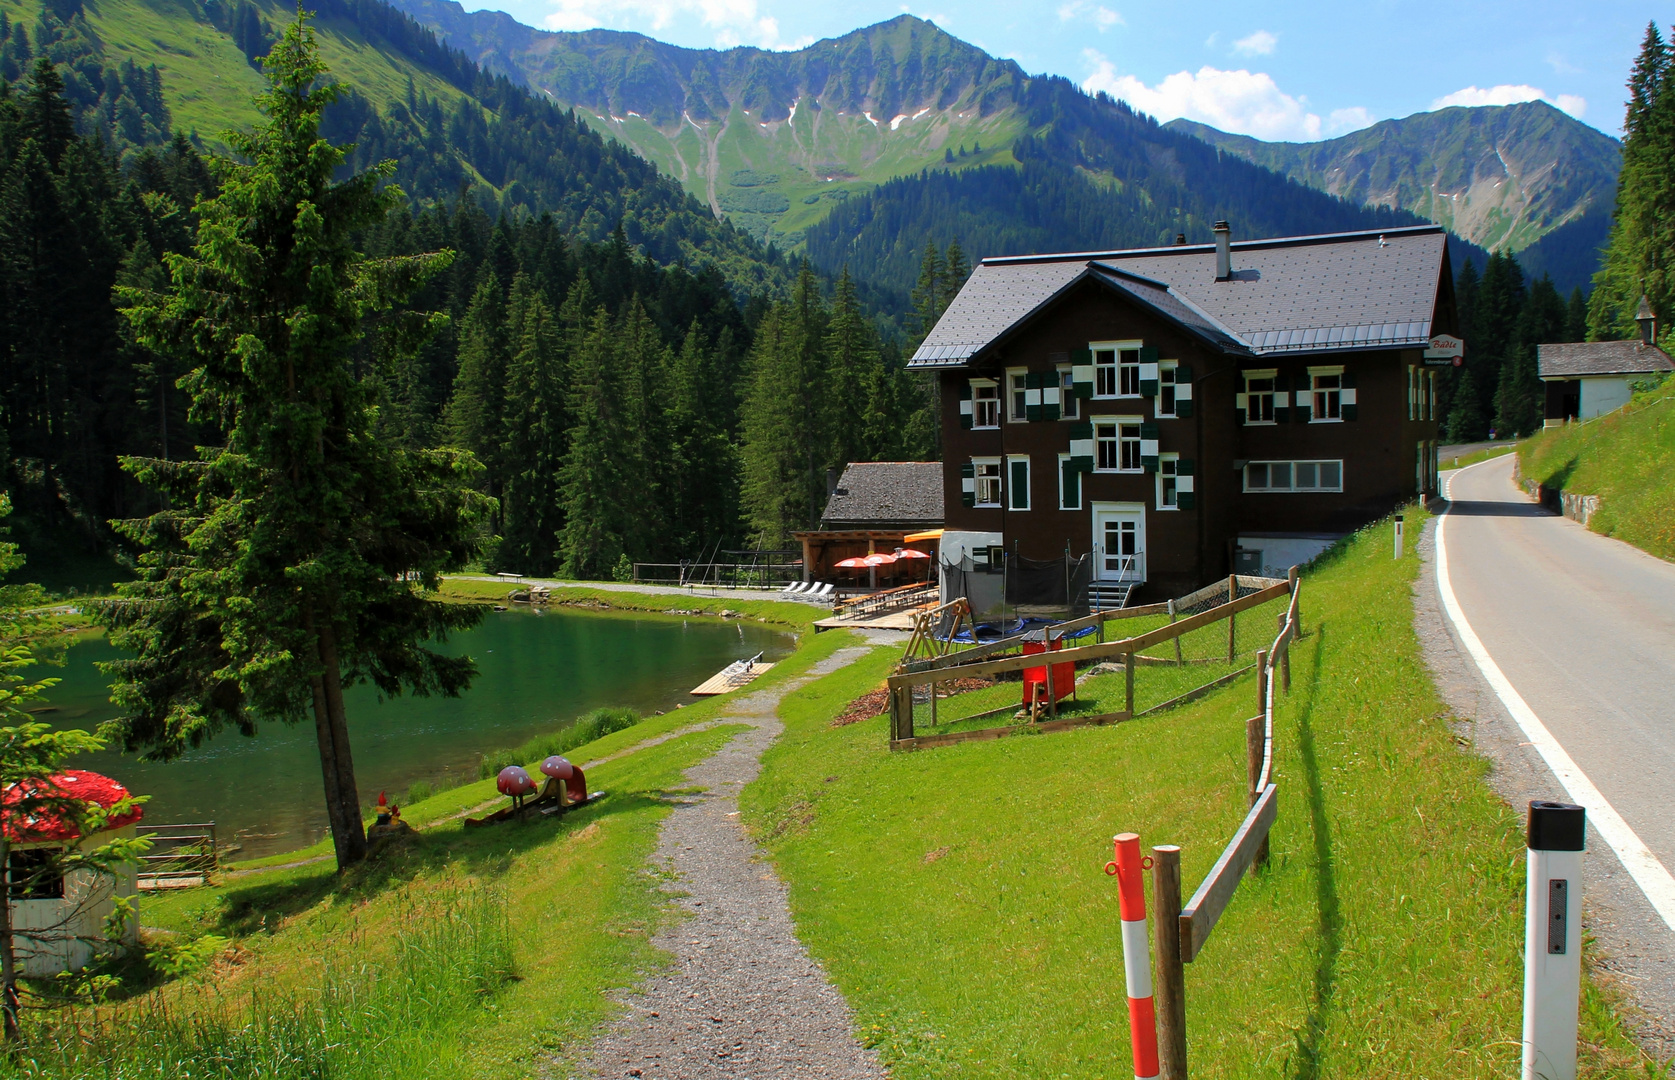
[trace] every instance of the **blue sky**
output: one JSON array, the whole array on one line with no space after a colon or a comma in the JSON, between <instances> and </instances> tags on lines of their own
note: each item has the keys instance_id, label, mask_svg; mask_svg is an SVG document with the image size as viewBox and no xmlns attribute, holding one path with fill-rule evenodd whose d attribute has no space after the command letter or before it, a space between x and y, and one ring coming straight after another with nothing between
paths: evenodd
<instances>
[{"instance_id":1,"label":"blue sky","mask_svg":"<svg viewBox=\"0 0 1675 1080\"><path fill-rule=\"evenodd\" d=\"M1339 135L1376 121L1452 104L1501 104L1540 97L1609 134L1620 135L1625 78L1649 18L1666 27L1675 11L1610 0L1355 2L1267 4L1195 0L1180 3L1071 0L1013 3L931 0L850 0L842 4L757 0L464 0L467 9L498 8L533 26L570 31L598 27L636 31L691 48L745 45L792 49L911 11L995 55L1012 58L1028 72L1064 75L1091 90L1104 89L1165 120L1179 115L1266 139L1309 140Z\"/></svg>"}]
</instances>

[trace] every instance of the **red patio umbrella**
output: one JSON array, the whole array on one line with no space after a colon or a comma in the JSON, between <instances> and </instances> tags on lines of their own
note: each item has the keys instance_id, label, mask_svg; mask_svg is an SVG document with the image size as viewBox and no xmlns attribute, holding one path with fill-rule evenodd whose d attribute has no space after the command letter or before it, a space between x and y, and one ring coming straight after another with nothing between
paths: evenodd
<instances>
[{"instance_id":1,"label":"red patio umbrella","mask_svg":"<svg viewBox=\"0 0 1675 1080\"><path fill-rule=\"evenodd\" d=\"M896 559L928 559L932 557L927 553L916 549L908 548L900 548L895 553Z\"/></svg>"},{"instance_id":2,"label":"red patio umbrella","mask_svg":"<svg viewBox=\"0 0 1675 1080\"><path fill-rule=\"evenodd\" d=\"M865 556L862 561L864 565L872 567L891 564L897 561L896 556L884 553L876 553Z\"/></svg>"},{"instance_id":3,"label":"red patio umbrella","mask_svg":"<svg viewBox=\"0 0 1675 1080\"><path fill-rule=\"evenodd\" d=\"M854 569L865 568L870 565L867 561L866 557L852 557L835 563L834 566L840 568L849 568Z\"/></svg>"}]
</instances>

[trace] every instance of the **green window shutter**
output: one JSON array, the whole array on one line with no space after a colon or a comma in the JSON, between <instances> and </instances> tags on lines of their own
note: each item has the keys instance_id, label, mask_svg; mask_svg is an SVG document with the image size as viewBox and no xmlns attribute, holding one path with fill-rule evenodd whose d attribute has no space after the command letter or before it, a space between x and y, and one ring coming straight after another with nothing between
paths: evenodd
<instances>
[{"instance_id":1,"label":"green window shutter","mask_svg":"<svg viewBox=\"0 0 1675 1080\"><path fill-rule=\"evenodd\" d=\"M1193 402L1191 398L1182 399L1178 398L1176 404L1176 417L1182 419L1193 417Z\"/></svg>"},{"instance_id":2,"label":"green window shutter","mask_svg":"<svg viewBox=\"0 0 1675 1080\"><path fill-rule=\"evenodd\" d=\"M1071 361L1072 365L1091 365L1093 362L1092 350L1090 348L1082 347L1070 351Z\"/></svg>"},{"instance_id":3,"label":"green window shutter","mask_svg":"<svg viewBox=\"0 0 1675 1080\"><path fill-rule=\"evenodd\" d=\"M1312 392L1305 390L1300 390L1295 393L1294 416L1295 421L1299 423L1308 423L1312 418Z\"/></svg>"},{"instance_id":4,"label":"green window shutter","mask_svg":"<svg viewBox=\"0 0 1675 1080\"><path fill-rule=\"evenodd\" d=\"M1346 370L1341 377L1340 410L1341 418L1345 421L1354 421L1358 419L1358 404L1353 373Z\"/></svg>"},{"instance_id":5,"label":"green window shutter","mask_svg":"<svg viewBox=\"0 0 1675 1080\"><path fill-rule=\"evenodd\" d=\"M1140 354L1139 359L1142 364L1150 363L1153 364L1157 363L1159 359L1158 349L1154 346L1143 346L1139 351Z\"/></svg>"},{"instance_id":6,"label":"green window shutter","mask_svg":"<svg viewBox=\"0 0 1675 1080\"><path fill-rule=\"evenodd\" d=\"M1195 509L1195 492L1177 490L1176 497L1176 505L1178 510L1191 510Z\"/></svg>"},{"instance_id":7,"label":"green window shutter","mask_svg":"<svg viewBox=\"0 0 1675 1080\"><path fill-rule=\"evenodd\" d=\"M1140 448L1142 466L1148 474L1158 472L1159 451L1158 434L1158 425L1154 423L1141 423L1140 428L1141 441Z\"/></svg>"},{"instance_id":8,"label":"green window shutter","mask_svg":"<svg viewBox=\"0 0 1675 1080\"><path fill-rule=\"evenodd\" d=\"M1178 459L1177 466L1177 476L1181 477L1194 476L1196 467L1195 459Z\"/></svg>"},{"instance_id":9,"label":"green window shutter","mask_svg":"<svg viewBox=\"0 0 1675 1080\"><path fill-rule=\"evenodd\" d=\"M1185 364L1178 364L1176 370L1176 381L1178 385L1191 383L1193 380L1193 375L1191 367Z\"/></svg>"},{"instance_id":10,"label":"green window shutter","mask_svg":"<svg viewBox=\"0 0 1675 1080\"><path fill-rule=\"evenodd\" d=\"M1159 438L1159 425L1154 422L1143 422L1140 426L1140 436L1142 440L1155 440Z\"/></svg>"},{"instance_id":11,"label":"green window shutter","mask_svg":"<svg viewBox=\"0 0 1675 1080\"><path fill-rule=\"evenodd\" d=\"M975 507L975 463L968 462L961 465L962 489L962 504L967 507Z\"/></svg>"},{"instance_id":12,"label":"green window shutter","mask_svg":"<svg viewBox=\"0 0 1675 1080\"><path fill-rule=\"evenodd\" d=\"M1061 417L1061 412L1059 404L1047 404L1042 407L1042 419L1045 421L1058 421Z\"/></svg>"},{"instance_id":13,"label":"green window shutter","mask_svg":"<svg viewBox=\"0 0 1675 1080\"><path fill-rule=\"evenodd\" d=\"M1078 399L1091 400L1093 393L1093 357L1091 349L1082 348L1071 351L1072 379L1072 392Z\"/></svg>"},{"instance_id":14,"label":"green window shutter","mask_svg":"<svg viewBox=\"0 0 1675 1080\"><path fill-rule=\"evenodd\" d=\"M1283 424L1290 421L1290 404L1289 381L1285 375L1277 375L1274 380L1275 391L1274 400L1274 423Z\"/></svg>"},{"instance_id":15,"label":"green window shutter","mask_svg":"<svg viewBox=\"0 0 1675 1080\"><path fill-rule=\"evenodd\" d=\"M1240 425L1246 424L1248 417L1248 411L1247 394L1238 392L1235 396L1236 408L1236 423Z\"/></svg>"},{"instance_id":16,"label":"green window shutter","mask_svg":"<svg viewBox=\"0 0 1675 1080\"><path fill-rule=\"evenodd\" d=\"M1027 460L1015 460L1009 463L1008 506L1014 510L1028 510L1030 505L1029 494L1029 464Z\"/></svg>"},{"instance_id":17,"label":"green window shutter","mask_svg":"<svg viewBox=\"0 0 1675 1080\"><path fill-rule=\"evenodd\" d=\"M974 397L972 385L968 382L962 382L960 386L959 407L961 428L969 430L973 428Z\"/></svg>"},{"instance_id":18,"label":"green window shutter","mask_svg":"<svg viewBox=\"0 0 1675 1080\"><path fill-rule=\"evenodd\" d=\"M1061 464L1061 478L1062 492L1060 509L1072 509L1080 506L1080 482L1081 470L1078 469L1074 458L1067 458Z\"/></svg>"},{"instance_id":19,"label":"green window shutter","mask_svg":"<svg viewBox=\"0 0 1675 1080\"><path fill-rule=\"evenodd\" d=\"M1069 428L1069 437L1072 441L1079 440L1090 440L1094 438L1092 422L1085 422L1071 424Z\"/></svg>"},{"instance_id":20,"label":"green window shutter","mask_svg":"<svg viewBox=\"0 0 1675 1080\"><path fill-rule=\"evenodd\" d=\"M1159 368L1158 349L1153 346L1143 346L1140 350L1140 391L1142 396L1155 398L1158 394L1159 376Z\"/></svg>"},{"instance_id":21,"label":"green window shutter","mask_svg":"<svg viewBox=\"0 0 1675 1080\"><path fill-rule=\"evenodd\" d=\"M1030 371L1025 373L1024 379L1026 408L1025 413L1026 421L1037 422L1043 420L1042 401L1043 374L1039 372Z\"/></svg>"},{"instance_id":22,"label":"green window shutter","mask_svg":"<svg viewBox=\"0 0 1675 1080\"><path fill-rule=\"evenodd\" d=\"M960 418L960 425L962 429L969 430L973 428L973 416L968 412L962 412Z\"/></svg>"},{"instance_id":23,"label":"green window shutter","mask_svg":"<svg viewBox=\"0 0 1675 1080\"><path fill-rule=\"evenodd\" d=\"M959 398L962 401L968 401L973 399L973 388L969 382L961 382Z\"/></svg>"}]
</instances>

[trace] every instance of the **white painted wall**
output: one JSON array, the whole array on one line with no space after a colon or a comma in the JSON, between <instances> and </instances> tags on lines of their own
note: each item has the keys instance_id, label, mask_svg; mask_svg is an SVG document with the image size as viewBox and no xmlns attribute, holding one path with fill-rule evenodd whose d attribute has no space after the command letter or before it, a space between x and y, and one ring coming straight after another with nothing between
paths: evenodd
<instances>
[{"instance_id":1,"label":"white painted wall","mask_svg":"<svg viewBox=\"0 0 1675 1080\"><path fill-rule=\"evenodd\" d=\"M15 949L22 974L31 978L49 977L63 971L84 969L99 953L138 943L137 919L128 921L119 946L104 941L106 919L114 911L116 896L133 896L135 889L132 867L114 876L80 869L65 878L65 896L61 899L11 900ZM116 836L133 837L133 824L115 831ZM108 842L113 834L103 832L93 839L98 843Z\"/></svg>"},{"instance_id":2,"label":"white painted wall","mask_svg":"<svg viewBox=\"0 0 1675 1080\"><path fill-rule=\"evenodd\" d=\"M1238 536L1237 546L1246 551L1262 551L1261 576L1280 578L1286 577L1292 565L1303 566L1310 562L1337 541L1334 537L1288 537Z\"/></svg>"},{"instance_id":3,"label":"white painted wall","mask_svg":"<svg viewBox=\"0 0 1675 1080\"><path fill-rule=\"evenodd\" d=\"M1588 420L1616 410L1628 403L1632 396L1630 380L1646 376L1606 375L1580 378L1580 392L1579 419Z\"/></svg>"}]
</instances>

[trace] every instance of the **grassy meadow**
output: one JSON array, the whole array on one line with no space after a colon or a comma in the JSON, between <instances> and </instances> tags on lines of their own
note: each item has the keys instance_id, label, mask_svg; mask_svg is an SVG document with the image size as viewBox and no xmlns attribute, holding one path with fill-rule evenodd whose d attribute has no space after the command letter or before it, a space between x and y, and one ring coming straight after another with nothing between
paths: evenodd
<instances>
[{"instance_id":1,"label":"grassy meadow","mask_svg":"<svg viewBox=\"0 0 1675 1080\"><path fill-rule=\"evenodd\" d=\"M556 820L543 818L465 831L464 812L498 802L491 779L454 789L404 808L404 818L421 830L381 848L367 864L337 879L325 846L246 864L207 887L142 899L142 922L154 951L167 956L199 956L200 964L179 964L167 980L137 964L115 970L123 984L94 988L104 1003L33 1015L29 1054L0 1059L0 1077L246 1077L508 1078L559 1075L585 1048L594 1026L616 1010L610 992L631 985L665 961L647 940L672 915L648 862L663 818L682 788L681 772L724 744L741 726L722 722L730 694L618 730L570 752L578 763L608 758L589 772L590 786L608 797ZM792 677L853 639L841 631L807 639L803 648L758 680L754 689Z\"/></svg>"},{"instance_id":2,"label":"grassy meadow","mask_svg":"<svg viewBox=\"0 0 1675 1080\"><path fill-rule=\"evenodd\" d=\"M1254 712L1252 676L1184 707L1122 724L901 753L888 751L886 718L832 728L847 701L878 686L895 657L881 649L865 661L789 694L780 711L788 727L740 804L789 885L799 931L854 1006L861 1029L901 1080L936 1077L1119 1077L1131 1074L1115 883L1101 872L1115 832L1138 831L1144 844L1181 844L1185 893L1202 879L1245 812L1243 720ZM1524 859L1520 817L1482 783L1487 766L1458 742L1421 661L1409 600L1419 557L1391 560L1388 522L1373 526L1321 560L1305 578L1302 608L1306 636L1292 650L1293 692L1278 707L1276 780L1280 803L1269 868L1245 879L1202 956L1186 969L1190 1064L1195 1077L1484 1078L1516 1075L1521 1017ZM1590 988L1584 1023L1585 1077L1649 1076L1601 995ZM1140 667L1137 694L1148 678L1172 669Z\"/></svg>"},{"instance_id":3,"label":"grassy meadow","mask_svg":"<svg viewBox=\"0 0 1675 1080\"><path fill-rule=\"evenodd\" d=\"M1620 539L1663 559L1675 559L1675 432L1675 379L1656 389L1638 394L1625 408L1589 422L1539 432L1523 442L1518 449L1521 476L1564 491L1600 496L1601 504L1588 525L1593 531Z\"/></svg>"}]
</instances>

